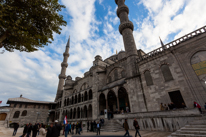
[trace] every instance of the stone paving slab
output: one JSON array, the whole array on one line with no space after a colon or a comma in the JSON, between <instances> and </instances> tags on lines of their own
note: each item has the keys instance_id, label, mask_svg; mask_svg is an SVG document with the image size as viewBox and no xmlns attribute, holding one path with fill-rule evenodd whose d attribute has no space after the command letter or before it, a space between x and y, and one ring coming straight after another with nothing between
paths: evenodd
<instances>
[{"instance_id":1,"label":"stone paving slab","mask_svg":"<svg viewBox=\"0 0 206 137\"><path fill-rule=\"evenodd\" d=\"M142 137L166 137L170 135L171 135L172 132L162 132L146 131L141 131L140 129L140 133ZM12 137L13 129L9 128L0 127L0 137ZM120 136L122 137L125 133L125 131L122 131L118 132L101 132L100 135L101 133L100 137L110 136L114 137L115 136ZM83 136L90 137L95 137L96 135L96 133L94 132L88 132L84 131L84 132L80 134L82 135L73 135L73 137L85 137ZM17 132L16 137L19 137L23 132L23 128L19 128ZM134 137L135 133L135 131L133 130L129 130L130 135ZM72 137L69 133L68 137ZM62 137L66 137L63 135L59 136ZM61 133L62 135L62 132Z\"/></svg>"}]
</instances>

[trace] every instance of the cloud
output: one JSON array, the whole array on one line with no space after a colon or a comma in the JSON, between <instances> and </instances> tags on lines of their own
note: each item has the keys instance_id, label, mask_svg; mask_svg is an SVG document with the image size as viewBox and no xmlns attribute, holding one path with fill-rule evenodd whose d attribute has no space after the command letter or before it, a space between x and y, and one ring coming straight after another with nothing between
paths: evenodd
<instances>
[{"instance_id":1,"label":"cloud","mask_svg":"<svg viewBox=\"0 0 206 137\"><path fill-rule=\"evenodd\" d=\"M151 0L141 0L141 2L138 2L137 5L143 4L148 12L149 12L148 16L144 18L143 22L139 23L140 22L136 22L136 26L140 27L134 31L134 33L135 39L137 43L137 47L142 49L148 52L158 47L160 47L160 43L158 38L160 35L162 39L165 43L172 41L172 40L180 37L205 25L206 23L206 18L202 18L199 16L203 13L206 13L206 9L202 6L206 4L204 0L172 0L174 1L166 0L159 0L155 1Z\"/></svg>"}]
</instances>

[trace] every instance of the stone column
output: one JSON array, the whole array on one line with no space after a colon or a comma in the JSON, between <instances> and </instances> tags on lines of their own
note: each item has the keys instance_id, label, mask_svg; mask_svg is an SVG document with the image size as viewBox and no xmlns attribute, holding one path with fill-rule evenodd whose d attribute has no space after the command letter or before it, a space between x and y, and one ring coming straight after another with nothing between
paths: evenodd
<instances>
[{"instance_id":1,"label":"stone column","mask_svg":"<svg viewBox=\"0 0 206 137\"><path fill-rule=\"evenodd\" d=\"M119 101L119 97L117 95L117 103L118 111L120 111Z\"/></svg>"},{"instance_id":2,"label":"stone column","mask_svg":"<svg viewBox=\"0 0 206 137\"><path fill-rule=\"evenodd\" d=\"M108 100L106 98L106 108L108 112Z\"/></svg>"}]
</instances>

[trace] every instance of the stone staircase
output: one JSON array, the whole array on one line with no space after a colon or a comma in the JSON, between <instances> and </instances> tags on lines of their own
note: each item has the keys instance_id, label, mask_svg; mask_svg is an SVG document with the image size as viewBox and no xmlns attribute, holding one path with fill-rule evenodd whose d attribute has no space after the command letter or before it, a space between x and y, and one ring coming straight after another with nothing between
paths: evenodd
<instances>
[{"instance_id":1,"label":"stone staircase","mask_svg":"<svg viewBox=\"0 0 206 137\"><path fill-rule=\"evenodd\" d=\"M198 120L191 122L187 125L184 126L186 127L183 127L175 132L173 133L169 136L167 137L206 137L206 116L204 116L199 120Z\"/></svg>"},{"instance_id":2,"label":"stone staircase","mask_svg":"<svg viewBox=\"0 0 206 137\"><path fill-rule=\"evenodd\" d=\"M4 127L4 122L6 121L0 121L0 127Z\"/></svg>"},{"instance_id":3,"label":"stone staircase","mask_svg":"<svg viewBox=\"0 0 206 137\"><path fill-rule=\"evenodd\" d=\"M101 131L102 131L105 132L103 131L108 132L113 132L124 131L123 126L124 125L122 125L115 120L113 119L109 120L105 120L104 124L105 125L101 127Z\"/></svg>"}]
</instances>

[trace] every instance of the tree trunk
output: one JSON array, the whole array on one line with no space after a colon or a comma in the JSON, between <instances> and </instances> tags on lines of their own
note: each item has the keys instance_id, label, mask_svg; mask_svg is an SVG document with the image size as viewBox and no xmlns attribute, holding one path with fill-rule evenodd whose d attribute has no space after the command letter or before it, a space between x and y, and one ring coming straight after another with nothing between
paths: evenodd
<instances>
[{"instance_id":1,"label":"tree trunk","mask_svg":"<svg viewBox=\"0 0 206 137\"><path fill-rule=\"evenodd\" d=\"M0 48L4 47L3 46L2 42L7 38L8 34L7 30L1 37L0 35Z\"/></svg>"}]
</instances>

